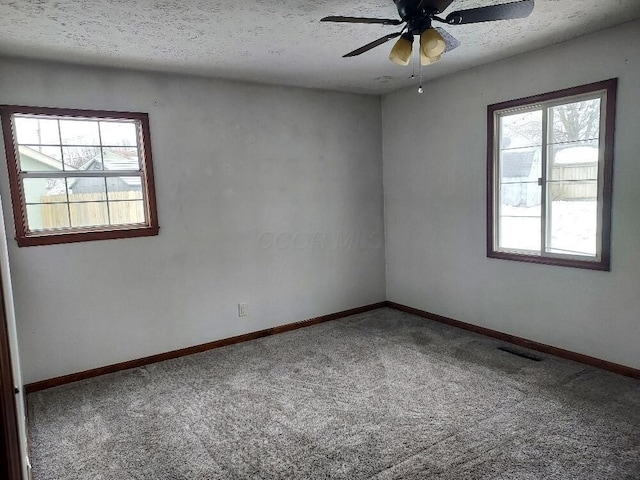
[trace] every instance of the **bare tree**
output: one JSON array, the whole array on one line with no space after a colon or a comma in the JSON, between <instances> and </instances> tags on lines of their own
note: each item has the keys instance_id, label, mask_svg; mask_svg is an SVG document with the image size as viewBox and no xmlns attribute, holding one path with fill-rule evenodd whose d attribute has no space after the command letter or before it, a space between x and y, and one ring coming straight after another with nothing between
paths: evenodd
<instances>
[{"instance_id":1,"label":"bare tree","mask_svg":"<svg viewBox=\"0 0 640 480\"><path fill-rule=\"evenodd\" d=\"M64 148L63 146L64 160L65 164L79 169L81 168L92 160L96 158L100 159L100 149L97 147L88 146L86 147L82 147Z\"/></svg>"},{"instance_id":2,"label":"bare tree","mask_svg":"<svg viewBox=\"0 0 640 480\"><path fill-rule=\"evenodd\" d=\"M598 138L600 118L600 99L593 99L564 105L550 109L550 114L549 118L552 123L552 135L551 139L552 143L572 142L582 140L590 140Z\"/></svg>"},{"instance_id":3,"label":"bare tree","mask_svg":"<svg viewBox=\"0 0 640 480\"><path fill-rule=\"evenodd\" d=\"M548 117L551 128L550 143L556 144L597 139L599 135L600 119L600 99L593 99L549 108ZM518 119L509 123L509 127L515 134L523 137L533 143L540 140L542 129L541 119L540 115L535 115L535 111L528 115L519 115Z\"/></svg>"}]
</instances>

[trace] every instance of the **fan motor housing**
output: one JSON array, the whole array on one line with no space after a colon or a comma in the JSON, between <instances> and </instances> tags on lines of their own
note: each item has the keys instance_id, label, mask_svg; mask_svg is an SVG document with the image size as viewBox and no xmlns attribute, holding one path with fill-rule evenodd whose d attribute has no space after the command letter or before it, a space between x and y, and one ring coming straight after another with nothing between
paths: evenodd
<instances>
[{"instance_id":1,"label":"fan motor housing","mask_svg":"<svg viewBox=\"0 0 640 480\"><path fill-rule=\"evenodd\" d=\"M407 31L415 35L419 35L425 30L431 27L431 17L438 12L428 7L422 7L420 6L423 2L419 0L393 0L398 9L399 14L403 21L407 22Z\"/></svg>"},{"instance_id":2,"label":"fan motor housing","mask_svg":"<svg viewBox=\"0 0 640 480\"><path fill-rule=\"evenodd\" d=\"M420 16L429 16L430 14L439 13L429 8L419 7L423 2L420 0L393 0L396 5L400 16L404 21Z\"/></svg>"}]
</instances>

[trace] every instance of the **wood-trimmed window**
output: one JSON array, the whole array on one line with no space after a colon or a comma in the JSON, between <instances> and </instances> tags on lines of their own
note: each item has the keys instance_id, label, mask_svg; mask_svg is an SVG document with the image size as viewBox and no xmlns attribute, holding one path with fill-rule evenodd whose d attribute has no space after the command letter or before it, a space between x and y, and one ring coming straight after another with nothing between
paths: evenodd
<instances>
[{"instance_id":1,"label":"wood-trimmed window","mask_svg":"<svg viewBox=\"0 0 640 480\"><path fill-rule=\"evenodd\" d=\"M615 110L617 78L601 82L488 106L487 224L487 257L537 263L601 270L610 270L610 238Z\"/></svg>"},{"instance_id":2,"label":"wood-trimmed window","mask_svg":"<svg viewBox=\"0 0 640 480\"><path fill-rule=\"evenodd\" d=\"M32 246L85 241L157 235L159 230L157 218L148 115L143 113L63 109L2 105L0 110L18 246Z\"/></svg>"}]
</instances>

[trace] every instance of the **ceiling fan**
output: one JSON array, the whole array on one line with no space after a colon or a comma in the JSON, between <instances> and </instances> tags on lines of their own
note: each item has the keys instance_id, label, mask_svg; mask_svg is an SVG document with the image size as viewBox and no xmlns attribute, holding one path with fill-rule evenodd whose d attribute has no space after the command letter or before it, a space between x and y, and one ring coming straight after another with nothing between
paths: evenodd
<instances>
[{"instance_id":1,"label":"ceiling fan","mask_svg":"<svg viewBox=\"0 0 640 480\"><path fill-rule=\"evenodd\" d=\"M441 55L459 46L460 42L442 28L432 26L433 21L453 25L524 18L530 15L534 7L534 0L524 0L451 12L444 18L438 16L452 4L454 0L393 0L396 5L401 19L388 19L357 17L329 16L321 19L322 22L355 23L389 25L395 26L405 24L401 31L389 34L344 55L343 57L352 57L357 56L385 43L393 38L400 37L389 54L389 59L393 62L400 65L408 65L411 58L414 36L419 36L421 65L428 65L436 62L441 59Z\"/></svg>"}]
</instances>

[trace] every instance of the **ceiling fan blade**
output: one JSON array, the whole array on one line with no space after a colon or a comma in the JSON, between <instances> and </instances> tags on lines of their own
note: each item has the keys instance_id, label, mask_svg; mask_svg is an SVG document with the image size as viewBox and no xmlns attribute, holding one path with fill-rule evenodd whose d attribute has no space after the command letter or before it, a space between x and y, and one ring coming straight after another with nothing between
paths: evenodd
<instances>
[{"instance_id":1,"label":"ceiling fan blade","mask_svg":"<svg viewBox=\"0 0 640 480\"><path fill-rule=\"evenodd\" d=\"M398 19L380 19L376 18L356 17L332 16L321 18L320 22L329 22L350 23L371 24L394 25L399 25L405 23Z\"/></svg>"},{"instance_id":2,"label":"ceiling fan blade","mask_svg":"<svg viewBox=\"0 0 640 480\"><path fill-rule=\"evenodd\" d=\"M534 0L524 0L520 1L502 4L452 12L446 18L446 22L450 24L464 24L485 22L489 21L513 19L524 18L530 15L534 7Z\"/></svg>"},{"instance_id":3,"label":"ceiling fan blade","mask_svg":"<svg viewBox=\"0 0 640 480\"><path fill-rule=\"evenodd\" d=\"M445 53L450 51L460 46L461 43L454 37L445 30L439 27L435 27L435 30L438 31L444 40L446 46Z\"/></svg>"},{"instance_id":4,"label":"ceiling fan blade","mask_svg":"<svg viewBox=\"0 0 640 480\"><path fill-rule=\"evenodd\" d=\"M385 36L344 55L343 54L343 58L357 56L385 43L390 40L401 35L403 32L397 32Z\"/></svg>"}]
</instances>

